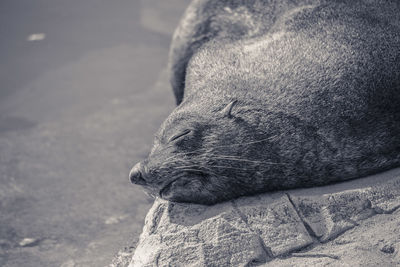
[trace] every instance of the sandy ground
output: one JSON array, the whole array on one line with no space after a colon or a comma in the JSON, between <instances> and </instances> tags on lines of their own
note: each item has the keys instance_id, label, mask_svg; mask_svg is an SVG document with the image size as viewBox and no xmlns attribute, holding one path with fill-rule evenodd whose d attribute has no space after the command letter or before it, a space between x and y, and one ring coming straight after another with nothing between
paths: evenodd
<instances>
[{"instance_id":1,"label":"sandy ground","mask_svg":"<svg viewBox=\"0 0 400 267\"><path fill-rule=\"evenodd\" d=\"M89 0L80 1L42 0L5 0L0 2L0 33L2 37L0 44L0 176L0 266L106 266L117 251L140 233L145 215L152 202L140 189L130 184L127 177L133 164L145 157L151 146L153 135L161 122L175 106L169 86L166 82L165 69L169 44L172 32L189 0L125 0L111 1Z\"/></svg>"}]
</instances>

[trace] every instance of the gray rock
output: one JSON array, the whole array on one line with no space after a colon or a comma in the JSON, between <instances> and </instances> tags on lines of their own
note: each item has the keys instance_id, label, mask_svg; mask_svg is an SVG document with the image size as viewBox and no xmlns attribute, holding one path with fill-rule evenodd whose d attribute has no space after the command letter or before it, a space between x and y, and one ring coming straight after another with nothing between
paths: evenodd
<instances>
[{"instance_id":1,"label":"gray rock","mask_svg":"<svg viewBox=\"0 0 400 267\"><path fill-rule=\"evenodd\" d=\"M251 197L245 197L211 206L174 203L157 198L149 212L137 247L134 253L124 253L125 264L111 266L127 266L127 258L132 257L129 266L253 266L257 265L276 266L294 265L299 266L322 265L363 265L375 264L394 265L400 264L400 215L400 169L395 169L384 173L344 183L321 187L265 194Z\"/></svg>"}]
</instances>

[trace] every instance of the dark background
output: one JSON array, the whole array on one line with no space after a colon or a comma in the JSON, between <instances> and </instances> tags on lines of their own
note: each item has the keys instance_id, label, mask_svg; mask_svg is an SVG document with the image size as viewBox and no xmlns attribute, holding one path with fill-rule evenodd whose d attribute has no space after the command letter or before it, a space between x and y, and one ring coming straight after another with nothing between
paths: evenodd
<instances>
[{"instance_id":1,"label":"dark background","mask_svg":"<svg viewBox=\"0 0 400 267\"><path fill-rule=\"evenodd\" d=\"M141 231L144 217L152 202L139 188L129 183L128 174L131 167L147 155L151 147L153 136L162 121L174 107L173 96L166 77L167 54L172 33L190 0L121 0L115 1L91 0L1 0L0 5L0 248L0 266L106 266L119 249L136 239ZM38 33L46 34L43 40L29 41L29 36Z\"/></svg>"}]
</instances>

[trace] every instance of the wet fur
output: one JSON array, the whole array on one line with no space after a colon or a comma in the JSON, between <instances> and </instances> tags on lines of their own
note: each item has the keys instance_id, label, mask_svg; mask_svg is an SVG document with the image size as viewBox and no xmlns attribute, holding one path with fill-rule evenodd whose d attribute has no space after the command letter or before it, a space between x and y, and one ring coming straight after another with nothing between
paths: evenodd
<instances>
[{"instance_id":1,"label":"wet fur","mask_svg":"<svg viewBox=\"0 0 400 267\"><path fill-rule=\"evenodd\" d=\"M240 196L275 190L322 185L360 177L395 167L400 165L400 2L388 1L383 4L379 1L229 1L195 0L187 10L174 36L170 57L171 80L178 106L161 126L149 157L141 164L146 188L151 193L175 201L211 204ZM190 133L170 142L171 137L188 129Z\"/></svg>"}]
</instances>

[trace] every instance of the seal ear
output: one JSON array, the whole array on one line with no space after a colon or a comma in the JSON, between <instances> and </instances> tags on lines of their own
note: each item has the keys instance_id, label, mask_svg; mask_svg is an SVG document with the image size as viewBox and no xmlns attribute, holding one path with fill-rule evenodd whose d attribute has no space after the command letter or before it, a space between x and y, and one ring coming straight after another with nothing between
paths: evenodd
<instances>
[{"instance_id":1,"label":"seal ear","mask_svg":"<svg viewBox=\"0 0 400 267\"><path fill-rule=\"evenodd\" d=\"M220 111L220 113L224 116L222 117L226 117L231 118L232 116L231 114L233 106L237 103L237 100L234 100L232 101L228 104L227 105L225 108Z\"/></svg>"}]
</instances>

